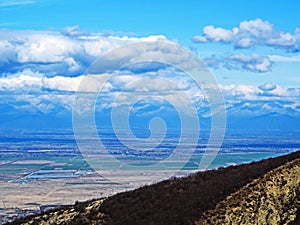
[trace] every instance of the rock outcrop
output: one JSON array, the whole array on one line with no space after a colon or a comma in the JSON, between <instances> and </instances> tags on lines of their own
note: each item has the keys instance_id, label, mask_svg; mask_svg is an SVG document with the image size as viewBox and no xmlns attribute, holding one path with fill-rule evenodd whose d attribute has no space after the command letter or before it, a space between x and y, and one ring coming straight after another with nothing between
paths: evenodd
<instances>
[{"instance_id":1,"label":"rock outcrop","mask_svg":"<svg viewBox=\"0 0 300 225\"><path fill-rule=\"evenodd\" d=\"M268 173L261 178L253 181L237 192L227 197L227 199L219 203L216 208L205 213L196 225L254 225L286 225L295 224L297 215L299 218L300 206L300 159L297 159L282 166Z\"/></svg>"}]
</instances>

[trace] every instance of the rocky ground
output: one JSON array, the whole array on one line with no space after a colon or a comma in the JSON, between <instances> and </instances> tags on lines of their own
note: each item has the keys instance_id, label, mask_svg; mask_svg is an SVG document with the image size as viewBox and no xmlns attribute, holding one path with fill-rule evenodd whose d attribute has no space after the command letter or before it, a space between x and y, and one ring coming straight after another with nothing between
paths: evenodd
<instances>
[{"instance_id":1,"label":"rocky ground","mask_svg":"<svg viewBox=\"0 0 300 225\"><path fill-rule=\"evenodd\" d=\"M227 199L219 203L216 208L205 213L198 222L197 225L249 225L257 224L258 225L288 225L293 224L300 212L300 159L297 159L282 166L268 173L261 178L253 181L237 192L227 197Z\"/></svg>"}]
</instances>

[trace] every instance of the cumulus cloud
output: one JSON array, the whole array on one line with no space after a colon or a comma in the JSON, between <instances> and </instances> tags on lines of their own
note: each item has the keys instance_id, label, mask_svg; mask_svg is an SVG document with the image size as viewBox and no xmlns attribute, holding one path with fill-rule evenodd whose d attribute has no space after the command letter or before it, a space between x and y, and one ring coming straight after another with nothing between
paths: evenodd
<instances>
[{"instance_id":1,"label":"cumulus cloud","mask_svg":"<svg viewBox=\"0 0 300 225\"><path fill-rule=\"evenodd\" d=\"M51 91L73 92L77 91L77 87L82 77L81 76L77 77L68 77L58 76L47 78L49 77L37 76L33 76L25 72L21 75L10 77L0 78L0 92L11 93L23 93L21 94L30 93L40 93L46 90Z\"/></svg>"},{"instance_id":2,"label":"cumulus cloud","mask_svg":"<svg viewBox=\"0 0 300 225\"><path fill-rule=\"evenodd\" d=\"M238 28L235 28L231 30L226 29L222 28L216 28L213 26L207 26L203 28L203 31L204 35L202 36L194 36L193 39L194 42L231 42L234 38L235 36L238 32Z\"/></svg>"},{"instance_id":3,"label":"cumulus cloud","mask_svg":"<svg viewBox=\"0 0 300 225\"><path fill-rule=\"evenodd\" d=\"M258 88L263 91L271 91L275 90L277 86L275 85L277 84L271 83L266 83L262 85L259 85Z\"/></svg>"},{"instance_id":4,"label":"cumulus cloud","mask_svg":"<svg viewBox=\"0 0 300 225\"><path fill-rule=\"evenodd\" d=\"M217 69L221 67L224 67L231 70L233 69L240 70L247 70L249 71L262 73L271 71L272 63L272 62L268 56L261 56L257 54L254 53L250 55L240 54L233 54L228 56L222 57L213 56L205 58L204 60L208 66Z\"/></svg>"},{"instance_id":5,"label":"cumulus cloud","mask_svg":"<svg viewBox=\"0 0 300 225\"><path fill-rule=\"evenodd\" d=\"M296 28L295 32L291 33L283 31L278 31L274 29L274 25L268 21L264 21L259 18L253 20L245 21L240 22L239 26L231 29L227 29L219 27L215 27L210 25L203 28L203 34L199 36L195 36L191 39L196 43L219 42L227 43L231 43L237 48L248 48L254 46L268 46L276 48L280 48L285 49L292 52L298 52L300 49L300 29Z\"/></svg>"},{"instance_id":6,"label":"cumulus cloud","mask_svg":"<svg viewBox=\"0 0 300 225\"><path fill-rule=\"evenodd\" d=\"M231 62L239 64L242 68L247 70L259 72L266 72L270 71L271 67L271 63L272 64L269 58L270 57L266 57L260 56L257 54L248 55L240 54L237 54L229 56L229 60L231 60Z\"/></svg>"},{"instance_id":7,"label":"cumulus cloud","mask_svg":"<svg viewBox=\"0 0 300 225\"><path fill-rule=\"evenodd\" d=\"M138 38L124 36L120 37L116 36L110 36L99 34L92 34L80 31L78 26L66 27L63 32L37 31L22 31L0 30L0 49L1 53L0 66L0 73L1 75L13 73L25 69L29 69L43 73L47 76L54 76L58 75L71 76L77 76L83 74L87 68L97 57L101 56L111 50L120 46L140 41L148 41L162 39L166 39L163 35Z\"/></svg>"}]
</instances>

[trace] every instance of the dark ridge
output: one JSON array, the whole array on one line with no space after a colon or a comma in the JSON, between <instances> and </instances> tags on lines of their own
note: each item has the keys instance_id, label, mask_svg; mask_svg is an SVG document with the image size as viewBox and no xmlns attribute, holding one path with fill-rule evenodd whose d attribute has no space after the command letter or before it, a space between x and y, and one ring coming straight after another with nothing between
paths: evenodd
<instances>
[{"instance_id":1,"label":"dark ridge","mask_svg":"<svg viewBox=\"0 0 300 225\"><path fill-rule=\"evenodd\" d=\"M229 195L237 191L255 179L259 178L274 169L300 157L300 150L290 154L247 164L245 164L201 172L196 173L183 178L173 178L153 185L145 186L135 190L117 194L106 199L96 210L92 210L90 215L80 221L88 221L89 217L94 219L89 222L79 224L125 225L184 225L195 224L200 218L204 212L215 208L218 203L222 201ZM73 207L79 214L92 201L77 203ZM36 216L31 216L19 219L7 224L12 225L23 224ZM105 220L98 219L96 223L91 223L96 220L99 212L105 214ZM76 224L74 220L70 222L65 222L59 223L64 225ZM55 210L61 213L65 208ZM48 211L39 215L47 215ZM32 224L39 224L37 220ZM297 219L299 222L299 214Z\"/></svg>"}]
</instances>

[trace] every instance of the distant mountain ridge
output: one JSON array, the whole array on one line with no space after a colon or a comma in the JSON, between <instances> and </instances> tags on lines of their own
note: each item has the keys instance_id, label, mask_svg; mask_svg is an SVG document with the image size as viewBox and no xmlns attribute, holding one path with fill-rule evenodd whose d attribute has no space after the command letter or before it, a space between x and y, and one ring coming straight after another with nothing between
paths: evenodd
<instances>
[{"instance_id":1,"label":"distant mountain ridge","mask_svg":"<svg viewBox=\"0 0 300 225\"><path fill-rule=\"evenodd\" d=\"M9 224L35 224L48 225L52 224L63 225L87 224L118 225L138 225L143 224L148 225L184 225L195 224L200 225L213 224L230 224L234 225L243 224L273 225L279 224L292 225L299 224L299 215L300 211L299 196L300 150L287 155L242 165L195 173L183 178L174 178L151 185L142 187L135 190L117 194L108 198L88 201L89 202L77 203L73 206L47 211L41 214L19 219ZM253 214L257 220L246 219ZM231 223L223 223L226 218L230 218ZM274 203L271 208L267 203ZM251 211L249 205L255 209ZM281 221L275 218L283 218Z\"/></svg>"},{"instance_id":2,"label":"distant mountain ridge","mask_svg":"<svg viewBox=\"0 0 300 225\"><path fill-rule=\"evenodd\" d=\"M227 128L232 129L261 130L270 129L286 131L291 131L299 130L300 117L299 108L286 107L292 103L283 101L242 101L244 102L226 103L227 124ZM72 110L71 106L55 104L50 101L42 101L36 105L32 105L24 100L18 102L9 102L0 104L0 111L2 112L0 120L0 127L12 129L33 129L37 130L61 128L72 129ZM169 127L179 128L180 121L175 108L170 105L161 103L156 103L153 105L141 105L136 104L132 114L136 124L131 124L132 127L141 126L138 128L148 127L148 122L155 117L162 117ZM111 108L98 110L95 116L97 125L111 126ZM199 111L199 115L200 127L205 129L210 128L211 113L209 107L203 106ZM122 112L121 105L116 111ZM186 114L187 120L193 116ZM124 120L124 115L122 114L119 116ZM119 121L113 121L116 123Z\"/></svg>"}]
</instances>

